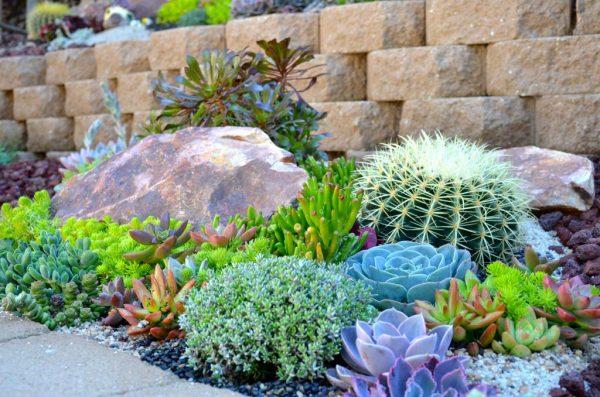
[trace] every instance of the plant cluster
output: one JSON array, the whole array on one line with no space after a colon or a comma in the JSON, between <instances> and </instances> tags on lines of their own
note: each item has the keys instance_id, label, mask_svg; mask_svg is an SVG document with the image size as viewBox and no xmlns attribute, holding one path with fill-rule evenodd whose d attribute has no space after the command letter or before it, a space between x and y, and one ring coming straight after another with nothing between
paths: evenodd
<instances>
[{"instance_id":1,"label":"plant cluster","mask_svg":"<svg viewBox=\"0 0 600 397\"><path fill-rule=\"evenodd\" d=\"M257 127L266 132L277 145L291 152L299 160L311 156L325 156L318 149L318 143L322 136L314 133L317 128L317 121L325 116L307 104L300 96L296 85L307 80L309 87L317 78L306 76L310 68L302 68L303 64L314 59L311 51L306 48L291 49L289 39L257 42L266 55L243 51L237 52L207 51L199 59L188 57L184 75L173 85L161 75L155 83L154 92L163 108L154 116L145 128L147 134L176 131L189 126L200 126L213 127L222 125Z\"/></svg>"},{"instance_id":2,"label":"plant cluster","mask_svg":"<svg viewBox=\"0 0 600 397\"><path fill-rule=\"evenodd\" d=\"M540 257L530 245L526 245L524 249L524 259L522 263L515 257L513 257L510 264L514 267L525 272L542 272L546 273L550 275L560 266L560 260L547 261L549 260L544 257Z\"/></svg>"},{"instance_id":3,"label":"plant cluster","mask_svg":"<svg viewBox=\"0 0 600 397\"><path fill-rule=\"evenodd\" d=\"M240 264L227 268L217 277L211 280L202 288L191 290L186 303L186 312L182 319L181 324L187 335L188 354L193 362L209 364L213 373L257 379L265 378L274 369L280 379L306 378L312 379L320 376L326 362L330 361L338 352L338 344L335 337L344 325L357 318L369 318L373 312L368 305L369 291L363 284L347 278L335 268L330 268L309 260L292 257L263 257L254 262Z\"/></svg>"},{"instance_id":4,"label":"plant cluster","mask_svg":"<svg viewBox=\"0 0 600 397\"><path fill-rule=\"evenodd\" d=\"M356 188L364 192L364 201L360 219L363 224L374 228L378 236L390 243L401 240L410 240L432 244L436 246L450 244L470 251L477 263L487 263L499 259L505 259L521 242L520 224L528 215L527 200L516 179L509 174L509 165L499 161L494 153L480 146L462 140L445 138L438 134L434 137L423 134L419 139L405 138L402 144L389 144L368 158L361 171L356 183Z\"/></svg>"},{"instance_id":5,"label":"plant cluster","mask_svg":"<svg viewBox=\"0 0 600 397\"><path fill-rule=\"evenodd\" d=\"M136 298L132 289L126 288L122 277L118 277L102 286L102 290L97 299L97 303L102 306L110 308L107 316L102 319L102 324L105 325L115 327L121 324L124 320L117 309L124 308L125 303L126 304L134 305L139 303Z\"/></svg>"},{"instance_id":6,"label":"plant cluster","mask_svg":"<svg viewBox=\"0 0 600 397\"><path fill-rule=\"evenodd\" d=\"M44 1L35 5L35 7L27 14L27 28L28 38L33 40L42 38L41 37L43 25L54 24L58 20L62 19L66 15L68 14L70 10L68 6L64 4L55 2Z\"/></svg>"},{"instance_id":7,"label":"plant cluster","mask_svg":"<svg viewBox=\"0 0 600 397\"><path fill-rule=\"evenodd\" d=\"M17 243L5 242L0 252L0 294L3 309L19 313L28 318L44 324L51 329L64 325L71 325L95 319L101 315L104 309L91 299L97 295L97 278L94 271L98 261L98 255L89 250L90 240L79 240L73 245L63 241L59 234L41 232L39 242Z\"/></svg>"},{"instance_id":8,"label":"plant cluster","mask_svg":"<svg viewBox=\"0 0 600 397\"><path fill-rule=\"evenodd\" d=\"M43 190L35 193L33 199L24 196L19 198L16 206L12 206L8 203L4 203L0 209L0 239L9 239L26 242L37 239L43 231L53 233L56 229L55 224L51 218L50 212L51 200L50 195L47 191Z\"/></svg>"},{"instance_id":9,"label":"plant cluster","mask_svg":"<svg viewBox=\"0 0 600 397\"><path fill-rule=\"evenodd\" d=\"M157 12L156 19L158 24L177 24L183 16L197 9L199 1L197 0L169 0L162 5Z\"/></svg>"}]
</instances>

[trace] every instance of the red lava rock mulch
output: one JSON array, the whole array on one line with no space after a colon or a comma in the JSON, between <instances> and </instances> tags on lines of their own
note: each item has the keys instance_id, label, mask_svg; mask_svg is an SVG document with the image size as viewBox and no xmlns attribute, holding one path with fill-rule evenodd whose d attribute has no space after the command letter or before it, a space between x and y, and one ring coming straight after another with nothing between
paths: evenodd
<instances>
[{"instance_id":1,"label":"red lava rock mulch","mask_svg":"<svg viewBox=\"0 0 600 397\"><path fill-rule=\"evenodd\" d=\"M600 160L595 162L595 191L596 196L594 204L590 210L575 214L568 214L558 211L547 213L540 216L539 221L544 230L555 230L558 237L563 244L573 250L573 253L562 258L561 263L563 267L563 278L569 278L581 274L586 282L600 286Z\"/></svg>"},{"instance_id":2,"label":"red lava rock mulch","mask_svg":"<svg viewBox=\"0 0 600 397\"><path fill-rule=\"evenodd\" d=\"M0 203L10 202L14 204L20 196L27 196L32 197L35 192L41 190L48 190L52 196L54 192L53 188L61 182L61 175L59 171L60 163L57 159L46 159L48 160L25 161L4 165L0 165Z\"/></svg>"},{"instance_id":3,"label":"red lava rock mulch","mask_svg":"<svg viewBox=\"0 0 600 397\"><path fill-rule=\"evenodd\" d=\"M600 396L600 359L593 359L585 370L579 373L577 372L568 372L562 375L559 382L560 388L551 389L550 395L553 397L596 397Z\"/></svg>"}]
</instances>

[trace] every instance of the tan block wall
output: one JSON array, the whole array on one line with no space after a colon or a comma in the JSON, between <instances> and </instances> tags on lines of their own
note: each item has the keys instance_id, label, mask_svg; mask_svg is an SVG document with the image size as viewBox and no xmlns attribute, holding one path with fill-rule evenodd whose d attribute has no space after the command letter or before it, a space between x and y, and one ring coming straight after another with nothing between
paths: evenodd
<instances>
[{"instance_id":1,"label":"tan block wall","mask_svg":"<svg viewBox=\"0 0 600 397\"><path fill-rule=\"evenodd\" d=\"M315 50L312 75L322 73L315 86L302 94L307 101L328 114L320 124L320 132L331 133L320 145L324 150L358 155L373 149L378 143L417 133L421 130L439 130L447 135L465 137L499 147L535 144L540 146L580 153L600 153L600 0L574 0L575 9L571 10L572 0L403 0L370 2L328 7L318 13L275 14L230 21L227 25L190 27L154 32L148 40L127 41L50 53L45 56L0 58L0 143L10 143L21 149L55 154L80 148L87 129L97 117L105 122L97 141L114 139L113 125L104 107L99 81L107 81L120 100L124 120L130 131L140 132L139 125L147 121L151 110L157 107L151 91L152 80L162 71L170 81L185 68L185 55L200 56L205 49L258 50L256 40L292 37L292 46L307 46Z\"/></svg>"}]
</instances>

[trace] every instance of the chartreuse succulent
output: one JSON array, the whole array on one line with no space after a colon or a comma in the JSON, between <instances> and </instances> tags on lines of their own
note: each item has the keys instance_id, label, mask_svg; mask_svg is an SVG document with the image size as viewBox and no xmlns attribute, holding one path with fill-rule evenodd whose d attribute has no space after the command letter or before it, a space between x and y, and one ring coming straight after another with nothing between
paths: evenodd
<instances>
[{"instance_id":1,"label":"chartreuse succulent","mask_svg":"<svg viewBox=\"0 0 600 397\"><path fill-rule=\"evenodd\" d=\"M415 312L423 314L428 327L431 328L446 324L453 326L453 342L469 342L468 349L471 354L477 354L480 346L485 347L489 346L496 335L497 327L496 321L502 317L505 311L505 306L497 296L492 297L488 289L482 285L472 272L468 271L464 281L455 279L451 280L449 290L439 290L435 292L435 304L423 301L415 301Z\"/></svg>"},{"instance_id":2,"label":"chartreuse succulent","mask_svg":"<svg viewBox=\"0 0 600 397\"><path fill-rule=\"evenodd\" d=\"M139 305L132 289L126 288L122 277L118 277L102 286L102 290L97 299L98 304L105 307L110 307L108 314L106 317L102 319L102 324L105 325L115 327L120 325L124 320L118 311L118 308L123 308L125 304L137 304Z\"/></svg>"},{"instance_id":3,"label":"chartreuse succulent","mask_svg":"<svg viewBox=\"0 0 600 397\"><path fill-rule=\"evenodd\" d=\"M543 272L548 274L552 274L560 265L560 261L558 260L548 261L548 259L544 257L540 257L530 245L527 245L524 250L524 261L520 262L516 257L512 257L511 261L511 265L516 268L525 272Z\"/></svg>"},{"instance_id":4,"label":"chartreuse succulent","mask_svg":"<svg viewBox=\"0 0 600 397\"><path fill-rule=\"evenodd\" d=\"M561 333L561 337L567 341L572 347L578 348L582 348L586 346L589 338L600 335L600 295L594 291L591 285L585 284L579 276L574 277L559 284L553 281L550 277L546 276L544 280L545 287L551 290L557 295L558 305L555 311L547 311L538 308L534 308L537 315L546 318L551 322L560 326Z\"/></svg>"},{"instance_id":5,"label":"chartreuse succulent","mask_svg":"<svg viewBox=\"0 0 600 397\"><path fill-rule=\"evenodd\" d=\"M162 261L169 256L176 255L180 258L185 258L190 251L184 250L174 251L186 244L190 238L190 233L188 229L188 221L184 221L175 229L171 229L171 216L167 213L162 216L158 225L150 223L146 226L144 230L131 230L129 234L133 240L148 247L140 251L126 253L122 256L128 260L138 261L149 264L155 264Z\"/></svg>"},{"instance_id":6,"label":"chartreuse succulent","mask_svg":"<svg viewBox=\"0 0 600 397\"><path fill-rule=\"evenodd\" d=\"M181 17L190 12L194 10L198 9L199 0L167 0L158 10L156 15L158 24L177 24Z\"/></svg>"},{"instance_id":7,"label":"chartreuse succulent","mask_svg":"<svg viewBox=\"0 0 600 397\"><path fill-rule=\"evenodd\" d=\"M464 279L468 270L475 270L476 266L468 252L449 245L437 248L429 244L404 241L399 243L377 246L358 253L347 260L347 274L356 279L364 281L368 285L372 287L372 304L379 309L394 307L408 314L414 314L415 299L433 303L435 298L435 291L449 288L451 278Z\"/></svg>"},{"instance_id":8,"label":"chartreuse succulent","mask_svg":"<svg viewBox=\"0 0 600 397\"><path fill-rule=\"evenodd\" d=\"M445 138L440 135L432 137L424 134L419 138L404 137L402 144L389 144L367 158L356 181L356 189L364 192L363 209L359 219L363 225L374 227L378 237L389 243L406 240L428 243L436 246L450 244L470 251L477 263L486 263L507 257L521 243L522 237L519 226L528 215L527 199L517 180L510 175L508 164L499 161L495 153L475 144L456 138Z\"/></svg>"},{"instance_id":9,"label":"chartreuse succulent","mask_svg":"<svg viewBox=\"0 0 600 397\"><path fill-rule=\"evenodd\" d=\"M190 280L180 288L178 288L173 271L169 269L164 272L157 263L153 275L150 276L151 290L149 291L141 280L133 279L133 289L138 299L141 303L141 307L130 304L124 304L124 308L118 308L118 313L130 324L128 335L139 335L148 333L157 339L170 339L183 337L184 333L179 327L178 323L179 317L185 310L183 301L184 295L195 285L195 280Z\"/></svg>"},{"instance_id":10,"label":"chartreuse succulent","mask_svg":"<svg viewBox=\"0 0 600 397\"><path fill-rule=\"evenodd\" d=\"M300 164L307 172L310 177L314 177L319 180L323 180L327 174L330 174L330 180L333 184L345 187L353 184L356 177L356 164L354 159L347 159L341 157L329 162L309 157Z\"/></svg>"},{"instance_id":11,"label":"chartreuse succulent","mask_svg":"<svg viewBox=\"0 0 600 397\"><path fill-rule=\"evenodd\" d=\"M492 341L492 349L497 353L514 355L520 357L525 357L530 355L534 352L538 352L555 345L560 336L560 328L556 325L549 327L546 318L536 318L534 311L530 308L528 314L515 322L509 318L502 318L498 320L498 324L501 341Z\"/></svg>"},{"instance_id":12,"label":"chartreuse succulent","mask_svg":"<svg viewBox=\"0 0 600 397\"><path fill-rule=\"evenodd\" d=\"M43 190L35 193L33 199L23 196L18 199L17 205L13 207L8 203L4 203L0 208L0 239L10 239L20 241L28 241L38 239L42 231L53 233L55 232L56 226L50 215L51 198L47 191Z\"/></svg>"},{"instance_id":13,"label":"chartreuse succulent","mask_svg":"<svg viewBox=\"0 0 600 397\"><path fill-rule=\"evenodd\" d=\"M296 378L313 379L322 376L325 364L333 359L339 352L339 343L337 339L342 327L358 318L367 319L374 315L373 309L368 306L369 292L365 285L344 276L335 265L327 266L305 259L294 257L261 257L254 262L242 263L226 268L203 287L192 289L186 301L186 311L181 321L182 328L186 331L187 354L193 362L207 364L214 375L235 375L257 380L272 377L274 371L280 379L292 379Z\"/></svg>"},{"instance_id":14,"label":"chartreuse succulent","mask_svg":"<svg viewBox=\"0 0 600 397\"><path fill-rule=\"evenodd\" d=\"M57 19L61 19L69 13L70 9L68 5L56 2L43 1L35 5L35 7L27 14L27 28L28 38L33 40L40 39L40 33L42 26L54 23Z\"/></svg>"},{"instance_id":15,"label":"chartreuse succulent","mask_svg":"<svg viewBox=\"0 0 600 397\"><path fill-rule=\"evenodd\" d=\"M96 296L98 283L94 270L98 262L98 255L89 250L90 241L85 239L79 240L73 245L63 241L59 235L42 232L38 242L17 243L12 250L5 247L0 253L0 296L4 310L17 312L30 319L43 323L51 329L64 325L71 325L98 318L104 310L91 299Z\"/></svg>"},{"instance_id":16,"label":"chartreuse succulent","mask_svg":"<svg viewBox=\"0 0 600 397\"><path fill-rule=\"evenodd\" d=\"M332 176L328 173L320 180L314 177L309 179L305 184L298 198L299 207L295 208L291 206L279 207L270 220L270 229L275 245L275 252L279 255L292 255L316 260L320 262L341 262L361 249L367 236L358 237L350 233L360 209L361 197L360 192L353 193L351 186L344 187L332 183Z\"/></svg>"}]
</instances>

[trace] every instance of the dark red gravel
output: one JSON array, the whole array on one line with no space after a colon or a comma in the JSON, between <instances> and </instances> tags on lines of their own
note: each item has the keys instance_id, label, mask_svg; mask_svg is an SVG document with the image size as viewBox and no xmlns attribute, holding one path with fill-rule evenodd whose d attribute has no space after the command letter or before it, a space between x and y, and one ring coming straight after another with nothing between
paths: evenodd
<instances>
[{"instance_id":1,"label":"dark red gravel","mask_svg":"<svg viewBox=\"0 0 600 397\"><path fill-rule=\"evenodd\" d=\"M46 44L28 41L25 35L14 33L0 33L0 57L23 56L33 56L44 55L46 52Z\"/></svg>"},{"instance_id":2,"label":"dark red gravel","mask_svg":"<svg viewBox=\"0 0 600 397\"><path fill-rule=\"evenodd\" d=\"M600 359L593 359L585 370L579 373L577 372L568 372L562 375L559 382L560 388L551 389L550 396L555 397L600 397Z\"/></svg>"},{"instance_id":3,"label":"dark red gravel","mask_svg":"<svg viewBox=\"0 0 600 397\"><path fill-rule=\"evenodd\" d=\"M573 253L560 259L563 266L563 278L569 278L579 275L583 275L584 281L600 286L600 161L595 161L595 185L596 195L594 203L590 210L574 214L569 214L558 211L542 214L539 219L540 223L545 230L555 230L562 244L572 249Z\"/></svg>"},{"instance_id":4,"label":"dark red gravel","mask_svg":"<svg viewBox=\"0 0 600 397\"><path fill-rule=\"evenodd\" d=\"M53 188L61 182L61 175L59 171L60 163L57 159L47 159L49 160L25 161L4 165L0 165L0 204L7 202L14 204L19 197L24 196L32 197L36 191L43 190L48 190L52 196L54 192Z\"/></svg>"}]
</instances>

